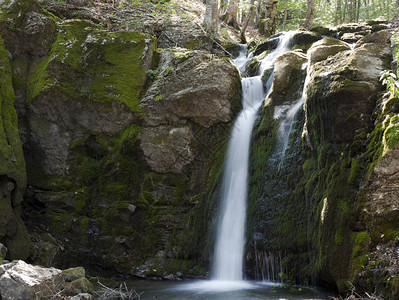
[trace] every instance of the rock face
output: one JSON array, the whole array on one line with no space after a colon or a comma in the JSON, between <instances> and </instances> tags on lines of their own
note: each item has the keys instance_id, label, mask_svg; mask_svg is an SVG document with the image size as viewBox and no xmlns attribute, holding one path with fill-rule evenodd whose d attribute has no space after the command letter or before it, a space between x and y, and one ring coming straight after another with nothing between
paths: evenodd
<instances>
[{"instance_id":1,"label":"rock face","mask_svg":"<svg viewBox=\"0 0 399 300\"><path fill-rule=\"evenodd\" d=\"M1 86L0 95L1 99L0 108L0 189L1 200L0 207L0 242L4 244L9 249L8 257L12 259L17 258L27 258L30 246L30 240L20 216L20 207L26 186L26 177L25 162L22 150L22 146L18 131L18 124L17 115L14 106L15 94L12 85L12 72L10 60L2 38L0 38L0 58L1 72L0 81ZM1 19L7 15L5 11L2 11ZM9 7L14 8L15 5L12 1ZM1 24L4 28L4 20Z\"/></svg>"},{"instance_id":2,"label":"rock face","mask_svg":"<svg viewBox=\"0 0 399 300\"><path fill-rule=\"evenodd\" d=\"M344 52L338 56L331 56L339 52L349 50L347 46L340 43L334 44L328 38L325 45L316 43L309 51L313 71L310 83L307 91L308 99L305 104L306 115L305 132L312 131L315 136L322 141L326 139L336 142L351 142L358 129L367 128L369 120L376 98L376 93L381 87L379 81L379 75L384 69L389 68L389 60L390 52L389 40L391 35L389 31L381 31L370 35L359 41L352 52L348 51ZM311 118L321 107L326 107L325 113L321 113L321 119ZM315 147L314 143L308 138L311 147ZM317 62L330 56L330 58L317 64ZM329 126L320 125L327 120Z\"/></svg>"},{"instance_id":3,"label":"rock face","mask_svg":"<svg viewBox=\"0 0 399 300\"><path fill-rule=\"evenodd\" d=\"M17 0L1 3L0 33L5 41L0 45L5 85L7 112L4 134L0 133L1 161L0 170L0 192L9 199L1 210L0 240L9 250L9 257L26 257L46 265L68 266L72 262L92 266L100 265L104 268L132 274L160 277L183 271L187 275L196 264L207 265L208 259L201 258L201 251L208 243L207 226L201 226L211 219L213 202L209 195L219 179L226 144L232 120L240 105L240 81L237 71L230 62L203 51L190 51L186 49L174 49L157 52L155 38L151 35L133 31L104 31L91 21L75 19L62 21L45 11L34 1ZM29 187L25 195L24 216L32 235L34 246L29 254L29 240L17 211L27 182ZM14 96L19 125L17 130L17 116L12 108ZM87 291L85 282L79 282L81 292ZM202 225L188 226L192 222ZM23 154L18 130L23 144ZM166 253L162 257L156 253Z\"/></svg>"},{"instance_id":4,"label":"rock face","mask_svg":"<svg viewBox=\"0 0 399 300\"><path fill-rule=\"evenodd\" d=\"M0 33L3 37L8 49L12 55L13 58L19 57L23 55L42 56L47 53L54 39L56 26L54 18L48 13L45 12L40 6L37 1L32 0L22 1L5 1L2 5Z\"/></svg>"},{"instance_id":5,"label":"rock face","mask_svg":"<svg viewBox=\"0 0 399 300\"><path fill-rule=\"evenodd\" d=\"M236 91L238 84L238 74L235 68L229 63L220 59L214 59L210 54L200 51L190 51L178 48L171 50L165 50L161 52L161 59L159 67L155 70L157 77L154 83L139 104L145 114L144 125L149 126L154 126L172 124L184 124L190 121L207 128L212 126L219 121L228 122L232 120L233 105L229 99L232 93Z\"/></svg>"},{"instance_id":6,"label":"rock face","mask_svg":"<svg viewBox=\"0 0 399 300\"><path fill-rule=\"evenodd\" d=\"M231 64L219 59L213 59L207 52L195 51L190 51L180 48L172 50L165 50L161 52L161 60L158 69L154 71L156 75L154 82L139 104L145 115L143 122L144 128L139 137L141 146L149 166L155 171L163 173L181 173L182 169L193 161L195 157L195 134L192 127L187 125L191 122L205 128L213 126L219 122L230 122L234 113L238 108L236 104L231 101L230 97L236 93L240 84L238 72Z\"/></svg>"},{"instance_id":7,"label":"rock face","mask_svg":"<svg viewBox=\"0 0 399 300\"><path fill-rule=\"evenodd\" d=\"M55 269L48 269L30 265L20 260L0 266L0 294L3 300L22 299L35 299L37 296L41 298L50 297L61 290L61 285L62 281L61 270Z\"/></svg>"},{"instance_id":8,"label":"rock face","mask_svg":"<svg viewBox=\"0 0 399 300\"><path fill-rule=\"evenodd\" d=\"M373 111L376 116L375 125L367 141L367 153L369 173L367 179L367 183L361 191L359 199L361 206L359 228L369 241L365 248L354 256L355 261L359 264L355 273L354 280L363 291L370 291L370 286L376 286L379 292L390 298L396 297L399 293L397 282L399 277L397 266L398 260L398 222L399 218L398 203L399 190L397 174L398 146L397 132L398 124L397 96L392 93L385 93L380 100L380 105ZM392 43L397 48L398 35L392 36ZM399 58L398 53L394 48L395 59Z\"/></svg>"},{"instance_id":9,"label":"rock face","mask_svg":"<svg viewBox=\"0 0 399 300\"><path fill-rule=\"evenodd\" d=\"M394 285L385 284L375 279L383 277L382 272L391 272L390 279L396 283L397 273L393 265L396 260L395 246L396 226L390 227L386 224L397 224L396 185L396 140L393 136L397 125L395 100L386 101L376 106L382 87L379 81L380 72L390 68L391 56L391 31L383 30L364 35L352 48L338 39L328 38L315 42L307 52L309 79L303 112L299 111L292 126L283 160L280 153L280 122L273 103L289 103L288 88L294 85L289 76L289 67L296 54L289 52L277 59L275 67L274 88L270 95L271 103L262 110L262 118L254 129L251 170L249 212L250 243L247 255L248 265L264 265L266 269L247 270L255 277L259 274L273 274L272 270L281 268L285 274L295 274L297 281L307 283L309 278L335 285L345 293L347 280L354 282L359 290L367 290L367 283L374 287L380 285L381 292L388 296L397 295ZM378 259L386 261L387 268L377 272ZM283 212L279 215L270 212L276 211ZM276 274L269 279L278 280ZM362 271L369 267L371 271ZM389 263L389 256L394 263ZM373 124L373 116L377 119Z\"/></svg>"},{"instance_id":10,"label":"rock face","mask_svg":"<svg viewBox=\"0 0 399 300\"><path fill-rule=\"evenodd\" d=\"M39 173L60 177L67 174L70 167L68 162L69 156L68 148L73 141L83 137L85 130L96 134L115 135L137 119L138 99L144 84L145 72L152 60L153 40L148 36L133 32L120 32L110 34L98 30L88 21L68 21L61 24L55 43L60 47L53 47L48 55L35 63L30 72L27 82L26 107L20 110L20 116L24 121L21 130L21 135L27 147L28 170L29 174ZM121 81L119 73L125 74L125 78Z\"/></svg>"}]
</instances>

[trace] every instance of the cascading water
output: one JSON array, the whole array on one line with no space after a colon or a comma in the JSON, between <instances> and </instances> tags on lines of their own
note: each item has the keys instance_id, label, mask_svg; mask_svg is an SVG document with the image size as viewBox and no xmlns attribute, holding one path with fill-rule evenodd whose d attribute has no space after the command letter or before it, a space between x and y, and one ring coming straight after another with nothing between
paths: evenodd
<instances>
[{"instance_id":1,"label":"cascading water","mask_svg":"<svg viewBox=\"0 0 399 300\"><path fill-rule=\"evenodd\" d=\"M251 135L255 120L259 109L265 98L266 94L270 88L272 77L267 81L265 93L262 77L264 70L272 67L276 58L280 55L289 50L289 46L291 38L291 33L286 33L280 36L279 46L274 50L262 61L259 74L258 76L242 79L243 102L243 108L236 120L231 135L224 173L222 192L222 204L220 209L218 230L217 232L214 259L213 279L220 281L241 281L243 278L243 261L245 237L246 208L248 177L248 166ZM243 48L239 57L234 61L236 65L241 72L250 58L245 58L246 49Z\"/></svg>"},{"instance_id":2,"label":"cascading water","mask_svg":"<svg viewBox=\"0 0 399 300\"><path fill-rule=\"evenodd\" d=\"M284 106L276 107L274 117L277 118L277 117L282 119L281 123L278 130L278 144L277 148L279 153L278 169L281 170L283 166L285 158L286 152L289 147L290 136L292 132L295 122L295 118L298 112L302 107L305 101L306 97L306 91L308 84L310 80L310 71L307 63L303 66L307 68L307 74L304 85L301 97L293 104L289 106Z\"/></svg>"}]
</instances>

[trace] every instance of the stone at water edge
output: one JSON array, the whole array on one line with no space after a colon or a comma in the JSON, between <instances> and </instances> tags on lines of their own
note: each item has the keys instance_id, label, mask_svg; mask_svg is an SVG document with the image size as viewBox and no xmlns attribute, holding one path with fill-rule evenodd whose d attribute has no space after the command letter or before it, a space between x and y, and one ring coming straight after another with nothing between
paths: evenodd
<instances>
[{"instance_id":1,"label":"stone at water edge","mask_svg":"<svg viewBox=\"0 0 399 300\"><path fill-rule=\"evenodd\" d=\"M78 279L85 277L85 269L82 267L78 267L74 268L70 268L65 270L62 270L62 276L64 281L67 282L71 282Z\"/></svg>"},{"instance_id":2,"label":"stone at water edge","mask_svg":"<svg viewBox=\"0 0 399 300\"><path fill-rule=\"evenodd\" d=\"M53 295L60 291L62 280L61 270L53 268L44 268L30 265L21 260L19 260L0 266L0 293L2 300L12 300L16 299L23 300L35 299L38 294L44 297L47 295Z\"/></svg>"},{"instance_id":3,"label":"stone at water edge","mask_svg":"<svg viewBox=\"0 0 399 300\"><path fill-rule=\"evenodd\" d=\"M92 284L87 278L83 277L70 282L64 282L63 285L64 289L65 287L64 293L67 295L72 296L76 295L80 293L92 293L94 289Z\"/></svg>"},{"instance_id":4,"label":"stone at water edge","mask_svg":"<svg viewBox=\"0 0 399 300\"><path fill-rule=\"evenodd\" d=\"M85 293L81 293L77 295L70 298L70 300L94 300L94 298L91 294Z\"/></svg>"}]
</instances>

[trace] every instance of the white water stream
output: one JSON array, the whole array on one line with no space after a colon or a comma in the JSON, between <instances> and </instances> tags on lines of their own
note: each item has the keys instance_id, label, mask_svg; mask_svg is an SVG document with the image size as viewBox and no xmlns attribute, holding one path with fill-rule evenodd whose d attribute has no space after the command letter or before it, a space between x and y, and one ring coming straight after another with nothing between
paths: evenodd
<instances>
[{"instance_id":1,"label":"white water stream","mask_svg":"<svg viewBox=\"0 0 399 300\"><path fill-rule=\"evenodd\" d=\"M243 108L236 120L231 134L225 166L223 181L221 205L219 215L219 219L214 256L213 280L217 281L232 282L236 285L238 281L243 281L243 262L245 239L246 207L248 180L248 168L250 144L253 127L257 116L258 111L263 102L271 84L272 78L269 78L265 91L263 82L261 78L263 71L273 66L275 59L280 55L289 50L289 46L292 35L288 32L280 36L279 46L263 59L260 67L260 71L258 76L242 79ZM239 56L234 62L238 69L242 72L251 57L245 58L246 49L244 47Z\"/></svg>"},{"instance_id":2,"label":"white water stream","mask_svg":"<svg viewBox=\"0 0 399 300\"><path fill-rule=\"evenodd\" d=\"M279 143L278 147L279 155L278 169L281 170L283 166L285 159L286 153L289 147L290 136L293 130L293 126L296 122L295 118L298 112L302 107L305 101L306 97L306 90L310 80L310 71L307 63L303 64L307 69L307 73L301 97L297 101L297 102L290 106L286 106L276 107L274 117L282 118L282 121L279 127L278 132L278 139Z\"/></svg>"}]
</instances>

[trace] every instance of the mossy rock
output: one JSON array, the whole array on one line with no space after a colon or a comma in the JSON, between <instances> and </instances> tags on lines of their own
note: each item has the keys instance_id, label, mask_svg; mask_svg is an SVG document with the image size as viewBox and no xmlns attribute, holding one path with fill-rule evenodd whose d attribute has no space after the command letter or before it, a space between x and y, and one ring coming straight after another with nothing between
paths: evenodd
<instances>
[{"instance_id":1,"label":"mossy rock","mask_svg":"<svg viewBox=\"0 0 399 300\"><path fill-rule=\"evenodd\" d=\"M65 289L63 293L70 296L74 296L79 294L80 293L90 293L90 294L94 292L94 288L92 284L87 278L83 277L70 282L64 282L63 285Z\"/></svg>"},{"instance_id":2,"label":"mossy rock","mask_svg":"<svg viewBox=\"0 0 399 300\"><path fill-rule=\"evenodd\" d=\"M334 37L336 37L337 33L338 33L336 29L328 26L314 26L309 30L315 32L323 36Z\"/></svg>"},{"instance_id":3,"label":"mossy rock","mask_svg":"<svg viewBox=\"0 0 399 300\"><path fill-rule=\"evenodd\" d=\"M75 99L104 103L110 105L112 101L122 102L134 112L138 112L138 100L144 85L147 69L151 63L154 40L150 36L136 32L115 32L109 33L97 29L93 22L73 20L61 23L56 39L48 56L40 61L33 69L29 77L27 92L27 102L34 101L38 96L51 93L60 95L64 101Z\"/></svg>"},{"instance_id":4,"label":"mossy rock","mask_svg":"<svg viewBox=\"0 0 399 300\"><path fill-rule=\"evenodd\" d=\"M14 58L25 55L42 56L47 53L54 39L56 27L55 23L58 19L51 14L41 8L38 2L34 0L22 0L10 1L3 1L1 6L0 21L0 33L3 37L8 50Z\"/></svg>"},{"instance_id":5,"label":"mossy rock","mask_svg":"<svg viewBox=\"0 0 399 300\"><path fill-rule=\"evenodd\" d=\"M312 65L318 62L326 59L331 56L333 56L342 51L350 50L350 46L345 43L337 39L331 38L325 38L313 44L308 51L310 58L310 64Z\"/></svg>"},{"instance_id":6,"label":"mossy rock","mask_svg":"<svg viewBox=\"0 0 399 300\"><path fill-rule=\"evenodd\" d=\"M315 32L309 31L298 31L294 33L292 37L292 46L309 46L318 41L319 40L323 39L322 38L321 34Z\"/></svg>"},{"instance_id":7,"label":"mossy rock","mask_svg":"<svg viewBox=\"0 0 399 300\"><path fill-rule=\"evenodd\" d=\"M254 51L254 56L257 56L261 54L265 51L271 51L277 48L278 45L280 40L278 37L274 37L276 38L271 38L264 42L257 45Z\"/></svg>"},{"instance_id":8,"label":"mossy rock","mask_svg":"<svg viewBox=\"0 0 399 300\"><path fill-rule=\"evenodd\" d=\"M71 268L64 270L62 270L62 274L63 280L67 282L71 282L78 279L83 278L85 277L86 273L84 268L82 267L74 267L76 268Z\"/></svg>"}]
</instances>

